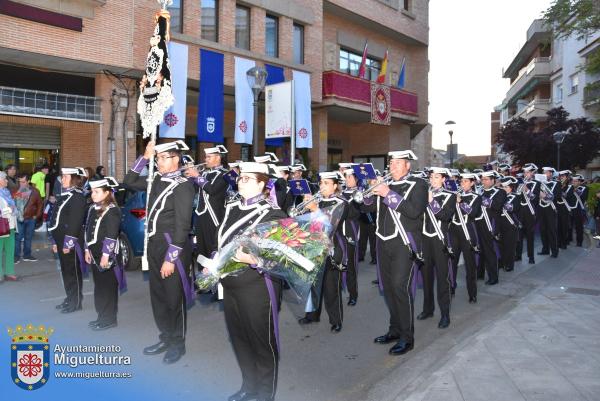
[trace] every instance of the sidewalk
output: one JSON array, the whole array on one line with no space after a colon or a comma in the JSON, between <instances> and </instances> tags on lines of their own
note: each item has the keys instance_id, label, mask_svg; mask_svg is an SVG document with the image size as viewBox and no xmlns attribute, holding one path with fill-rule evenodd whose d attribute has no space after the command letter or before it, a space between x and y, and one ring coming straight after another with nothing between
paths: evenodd
<instances>
[{"instance_id":1,"label":"sidewalk","mask_svg":"<svg viewBox=\"0 0 600 401\"><path fill-rule=\"evenodd\" d=\"M508 313L474 334L464 339L450 349L448 357L443 360L414 386L404 384L394 396L396 400L450 401L455 400L473 401L518 400L600 400L600 248L574 249L578 257L562 260L562 273L555 276L545 285L538 288L527 295ZM518 284L526 284L535 276L525 273Z\"/></svg>"}]
</instances>

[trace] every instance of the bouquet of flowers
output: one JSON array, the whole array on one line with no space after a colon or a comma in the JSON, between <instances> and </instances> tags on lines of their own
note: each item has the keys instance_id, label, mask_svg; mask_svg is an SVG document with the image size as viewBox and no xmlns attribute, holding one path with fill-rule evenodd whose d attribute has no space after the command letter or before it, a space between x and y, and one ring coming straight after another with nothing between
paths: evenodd
<instances>
[{"instance_id":1,"label":"bouquet of flowers","mask_svg":"<svg viewBox=\"0 0 600 401\"><path fill-rule=\"evenodd\" d=\"M260 272L286 281L300 300L306 301L311 292L311 287L319 290L326 258L330 255L333 244L331 238L339 220L338 206L295 217L261 223L247 230L218 251L212 260L199 256L198 260L206 269L196 277L196 287L201 291L211 290L223 278L229 275L236 275L254 267ZM255 267L235 260L236 252L241 247L260 261Z\"/></svg>"}]
</instances>

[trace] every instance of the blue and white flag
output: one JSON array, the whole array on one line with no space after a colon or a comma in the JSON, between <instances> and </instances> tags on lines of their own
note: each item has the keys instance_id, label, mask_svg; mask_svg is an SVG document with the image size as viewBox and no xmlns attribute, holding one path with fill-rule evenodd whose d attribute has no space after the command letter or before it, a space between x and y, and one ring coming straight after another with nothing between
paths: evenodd
<instances>
[{"instance_id":1,"label":"blue and white flag","mask_svg":"<svg viewBox=\"0 0 600 401\"><path fill-rule=\"evenodd\" d=\"M294 90L295 114L296 148L312 148L312 131L311 102L310 74L303 72L293 70Z\"/></svg>"},{"instance_id":2,"label":"blue and white flag","mask_svg":"<svg viewBox=\"0 0 600 401\"><path fill-rule=\"evenodd\" d=\"M174 103L165 113L159 129L159 136L162 138L185 138L186 114L187 81L188 67L188 47L187 45L170 41L168 44L168 52L169 56L172 81L172 91L175 99Z\"/></svg>"},{"instance_id":3,"label":"blue and white flag","mask_svg":"<svg viewBox=\"0 0 600 401\"><path fill-rule=\"evenodd\" d=\"M253 67L255 67L255 61L237 57L235 57L235 108L236 112L235 119L235 143L239 143L252 144L253 138L253 105L254 97L247 80L246 72Z\"/></svg>"},{"instance_id":4,"label":"blue and white flag","mask_svg":"<svg viewBox=\"0 0 600 401\"><path fill-rule=\"evenodd\" d=\"M406 69L406 59L407 58L403 57L399 74L398 82L396 87L403 88L405 87Z\"/></svg>"},{"instance_id":5,"label":"blue and white flag","mask_svg":"<svg viewBox=\"0 0 600 401\"><path fill-rule=\"evenodd\" d=\"M284 71L283 67L275 66L269 64L265 64L265 68L267 73L266 85L270 85L280 83L285 81ZM274 138L270 139L265 139L265 146L282 147L283 145L283 138Z\"/></svg>"},{"instance_id":6,"label":"blue and white flag","mask_svg":"<svg viewBox=\"0 0 600 401\"><path fill-rule=\"evenodd\" d=\"M198 142L224 143L224 138L223 130L224 118L224 58L223 54L201 49L200 52L200 83L197 126L197 138Z\"/></svg>"}]
</instances>

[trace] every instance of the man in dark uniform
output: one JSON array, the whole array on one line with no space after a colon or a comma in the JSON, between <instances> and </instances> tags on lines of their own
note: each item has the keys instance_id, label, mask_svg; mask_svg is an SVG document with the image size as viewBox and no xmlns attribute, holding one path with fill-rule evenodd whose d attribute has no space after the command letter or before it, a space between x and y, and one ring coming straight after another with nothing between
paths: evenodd
<instances>
[{"instance_id":1,"label":"man in dark uniform","mask_svg":"<svg viewBox=\"0 0 600 401\"><path fill-rule=\"evenodd\" d=\"M348 216L354 216L341 223L343 226L343 234L346 238L348 245L348 262L346 278L346 283L349 294L349 299L347 304L350 306L356 306L358 294L357 281L358 259L358 251L357 247L360 236L358 219L354 218L360 215L359 207L356 203L352 202L353 195L358 189L357 185L358 181L352 168L347 168L342 173L345 178L345 189L342 191L342 195L349 203L348 207L353 208L353 212Z\"/></svg>"},{"instance_id":2,"label":"man in dark uniform","mask_svg":"<svg viewBox=\"0 0 600 401\"><path fill-rule=\"evenodd\" d=\"M583 227L587 220L587 216L586 203L588 195L588 189L584 184L584 179L582 175L577 174L572 176L572 183L574 190L574 195L576 199L576 204L574 208L572 208L572 220L576 235L576 243L578 247L582 247L583 237Z\"/></svg>"},{"instance_id":3,"label":"man in dark uniform","mask_svg":"<svg viewBox=\"0 0 600 401\"><path fill-rule=\"evenodd\" d=\"M228 171L222 167L223 158L227 153L227 149L221 145L204 149L205 155L205 169L201 174L195 169L190 169L186 170L186 176L193 178L198 189L195 225L196 243L196 249L198 254L210 259L212 255L217 249L217 231L223 219L225 211L225 203L229 186L228 181L223 177Z\"/></svg>"},{"instance_id":4,"label":"man in dark uniform","mask_svg":"<svg viewBox=\"0 0 600 401\"><path fill-rule=\"evenodd\" d=\"M163 361L168 364L176 363L185 353L186 313L186 304L184 294L190 297L190 283L191 245L189 239L193 208L194 191L193 184L181 174L179 167L181 159L181 151L189 149L182 140L158 145L151 141L147 145L144 155L136 160L132 168L127 174L124 181L131 188L141 191L146 191L146 177L139 175L154 156L155 150L158 170L153 179L151 191L148 196L147 209L148 263L149 267L150 297L155 322L159 330L159 342L143 349L145 355L154 355L166 352Z\"/></svg>"},{"instance_id":5,"label":"man in dark uniform","mask_svg":"<svg viewBox=\"0 0 600 401\"><path fill-rule=\"evenodd\" d=\"M500 215L498 224L500 241L499 240L500 254L499 267L508 272L514 270L514 262L516 250L516 245L518 240L519 224L518 215L520 207L520 196L516 195L515 192L518 183L517 179L511 176L507 176L500 179L500 183L502 190L506 192L506 198Z\"/></svg>"},{"instance_id":6,"label":"man in dark uniform","mask_svg":"<svg viewBox=\"0 0 600 401\"><path fill-rule=\"evenodd\" d=\"M561 195L560 185L553 178L556 171L553 167L543 167L543 171L546 176L546 181L542 186L540 193L539 210L540 231L542 243L542 249L537 255L551 255L555 259L558 255L558 249L557 226L558 221L556 200L560 199Z\"/></svg>"},{"instance_id":7,"label":"man in dark uniform","mask_svg":"<svg viewBox=\"0 0 600 401\"><path fill-rule=\"evenodd\" d=\"M476 217L476 225L483 258L480 262L484 262L478 267L478 276L484 276L484 267L489 279L484 283L487 285L494 285L498 283L498 256L496 253L496 239L500 215L502 211L506 196L506 193L495 186L496 173L494 170L483 172L481 176L482 186L481 214Z\"/></svg>"},{"instance_id":8,"label":"man in dark uniform","mask_svg":"<svg viewBox=\"0 0 600 401\"><path fill-rule=\"evenodd\" d=\"M571 240L568 234L572 231L571 224L571 211L577 202L574 193L573 187L570 183L570 175L572 174L570 170L563 170L558 173L561 187L561 196L557 202L558 214L558 244L560 248L565 249Z\"/></svg>"},{"instance_id":9,"label":"man in dark uniform","mask_svg":"<svg viewBox=\"0 0 600 401\"><path fill-rule=\"evenodd\" d=\"M540 182L533 178L538 169L536 165L532 163L528 163L523 167L524 175L524 182L521 186L522 198L520 220L522 225L520 241L517 243L516 260L522 260L523 241L527 239L527 254L530 264L535 264L534 251L534 237L537 214L537 205L539 204L540 188Z\"/></svg>"},{"instance_id":10,"label":"man in dark uniform","mask_svg":"<svg viewBox=\"0 0 600 401\"><path fill-rule=\"evenodd\" d=\"M411 291L411 286L416 270L416 260L421 250L423 217L427 204L427 183L419 178L409 176L411 160L418 160L411 150L388 152L390 160L389 167L392 178L389 182L382 182L373 189L373 194L378 197L366 197L364 208L368 211L377 210L377 228L376 233L380 241L379 263L384 295L390 314L389 331L385 334L374 339L375 343L387 344L393 341L398 341L389 351L392 355L400 355L408 352L414 348L414 297Z\"/></svg>"}]
</instances>

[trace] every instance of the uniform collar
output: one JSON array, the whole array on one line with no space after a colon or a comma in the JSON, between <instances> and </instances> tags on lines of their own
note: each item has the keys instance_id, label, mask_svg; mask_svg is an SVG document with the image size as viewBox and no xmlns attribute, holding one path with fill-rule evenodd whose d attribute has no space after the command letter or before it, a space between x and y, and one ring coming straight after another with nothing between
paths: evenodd
<instances>
[{"instance_id":1,"label":"uniform collar","mask_svg":"<svg viewBox=\"0 0 600 401\"><path fill-rule=\"evenodd\" d=\"M161 178L166 178L170 179L175 178L182 175L180 170L177 170L172 172L166 173L164 175L160 175L163 177Z\"/></svg>"},{"instance_id":2,"label":"uniform collar","mask_svg":"<svg viewBox=\"0 0 600 401\"><path fill-rule=\"evenodd\" d=\"M263 194L260 194L247 200L242 200L242 205L245 206L249 206L257 203L265 198Z\"/></svg>"}]
</instances>

